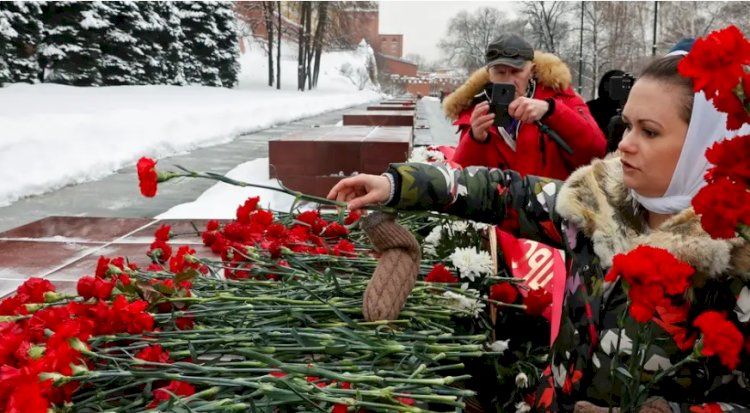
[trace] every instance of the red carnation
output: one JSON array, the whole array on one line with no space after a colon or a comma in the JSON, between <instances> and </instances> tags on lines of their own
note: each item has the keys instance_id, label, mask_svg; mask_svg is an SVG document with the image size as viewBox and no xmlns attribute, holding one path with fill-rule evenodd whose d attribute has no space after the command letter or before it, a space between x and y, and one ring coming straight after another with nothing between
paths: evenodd
<instances>
[{"instance_id":1,"label":"red carnation","mask_svg":"<svg viewBox=\"0 0 750 413\"><path fill-rule=\"evenodd\" d=\"M742 334L733 323L727 320L721 313L714 311L707 311L696 318L693 324L700 329L703 334L703 346L701 351L704 355L709 357L715 355L719 357L721 363L731 370L735 369L739 362L739 354L742 349L744 342L744 338Z\"/></svg>"},{"instance_id":2,"label":"red carnation","mask_svg":"<svg viewBox=\"0 0 750 413\"><path fill-rule=\"evenodd\" d=\"M316 211L306 211L296 216L296 220L307 224L311 227L315 225L315 224L320 218L320 214Z\"/></svg>"},{"instance_id":3,"label":"red carnation","mask_svg":"<svg viewBox=\"0 0 750 413\"><path fill-rule=\"evenodd\" d=\"M362 214L360 211L349 211L348 215L347 216L344 221L345 226L346 225L350 225L357 221L361 218Z\"/></svg>"},{"instance_id":4,"label":"red carnation","mask_svg":"<svg viewBox=\"0 0 750 413\"><path fill-rule=\"evenodd\" d=\"M215 231L219 229L219 222L216 220L209 220L206 225L206 231Z\"/></svg>"},{"instance_id":5,"label":"red carnation","mask_svg":"<svg viewBox=\"0 0 750 413\"><path fill-rule=\"evenodd\" d=\"M25 281L22 285L17 288L17 294L27 302L36 303L40 303L44 302L44 294L47 292L54 292L55 288L50 281L42 278L32 277Z\"/></svg>"},{"instance_id":6,"label":"red carnation","mask_svg":"<svg viewBox=\"0 0 750 413\"><path fill-rule=\"evenodd\" d=\"M155 232L155 238L156 240L165 241L165 242L169 240L170 236L171 226L167 224L162 224Z\"/></svg>"},{"instance_id":7,"label":"red carnation","mask_svg":"<svg viewBox=\"0 0 750 413\"><path fill-rule=\"evenodd\" d=\"M352 256L356 255L355 248L354 244L347 240L343 239L336 244L332 249L333 254L337 256Z\"/></svg>"},{"instance_id":8,"label":"red carnation","mask_svg":"<svg viewBox=\"0 0 750 413\"><path fill-rule=\"evenodd\" d=\"M246 200L243 205L239 206L236 212L236 217L238 222L243 223L249 223L250 214L255 211L260 199L257 195L256 197L251 197Z\"/></svg>"},{"instance_id":9,"label":"red carnation","mask_svg":"<svg viewBox=\"0 0 750 413\"><path fill-rule=\"evenodd\" d=\"M719 92L724 91L731 91L738 83L740 78L743 74L743 65L750 64L750 44L744 37L739 29L734 24L724 29L712 32L704 38L697 39L689 53L679 64L678 69L682 75L693 79L695 92L703 90L709 99Z\"/></svg>"},{"instance_id":10,"label":"red carnation","mask_svg":"<svg viewBox=\"0 0 750 413\"><path fill-rule=\"evenodd\" d=\"M135 357L139 359L151 362L160 363L171 363L172 361L170 358L169 352L163 349L161 345L157 344L145 348L137 353Z\"/></svg>"},{"instance_id":11,"label":"red carnation","mask_svg":"<svg viewBox=\"0 0 750 413\"><path fill-rule=\"evenodd\" d=\"M173 394L177 396L190 396L195 394L195 388L190 384L185 382L172 380L167 386L155 389L153 392L154 400L146 407L153 408L157 406L162 402L169 400Z\"/></svg>"},{"instance_id":12,"label":"red carnation","mask_svg":"<svg viewBox=\"0 0 750 413\"><path fill-rule=\"evenodd\" d=\"M750 186L750 158L750 135L744 135L718 142L706 150L706 157L709 162L715 166L709 170L709 175L706 180L710 183L720 178L726 177L736 182L744 184L746 186Z\"/></svg>"},{"instance_id":13,"label":"red carnation","mask_svg":"<svg viewBox=\"0 0 750 413\"><path fill-rule=\"evenodd\" d=\"M273 223L273 213L269 211L261 209L257 209L251 216L251 223L262 226L261 231Z\"/></svg>"},{"instance_id":14,"label":"red carnation","mask_svg":"<svg viewBox=\"0 0 750 413\"><path fill-rule=\"evenodd\" d=\"M86 300L92 297L105 300L110 298L112 291L115 286L115 282L107 282L100 278L88 276L84 276L77 282L77 291L80 296Z\"/></svg>"},{"instance_id":15,"label":"red carnation","mask_svg":"<svg viewBox=\"0 0 750 413\"><path fill-rule=\"evenodd\" d=\"M692 204L696 213L701 216L701 224L704 230L714 238L732 238L736 236L736 229L739 223L750 225L750 193L745 185L731 181L727 178L720 178L700 190L692 200Z\"/></svg>"},{"instance_id":16,"label":"red carnation","mask_svg":"<svg viewBox=\"0 0 750 413\"><path fill-rule=\"evenodd\" d=\"M543 288L538 288L530 291L524 299L524 304L526 307L526 313L532 315L540 315L552 304L552 295Z\"/></svg>"},{"instance_id":17,"label":"red carnation","mask_svg":"<svg viewBox=\"0 0 750 413\"><path fill-rule=\"evenodd\" d=\"M155 261L160 262L164 262L170 258L172 253L172 248L165 240L157 240L152 243L147 254L150 257Z\"/></svg>"},{"instance_id":18,"label":"red carnation","mask_svg":"<svg viewBox=\"0 0 750 413\"><path fill-rule=\"evenodd\" d=\"M689 287L694 270L691 266L678 260L666 250L648 246L639 246L627 254L619 254L614 257L612 266L604 281L613 282L620 275L629 287L628 297L631 302L629 311L632 317L638 322L645 323L652 319L657 306L666 305L669 300L667 296L680 297Z\"/></svg>"},{"instance_id":19,"label":"red carnation","mask_svg":"<svg viewBox=\"0 0 750 413\"><path fill-rule=\"evenodd\" d=\"M515 302L518 296L518 291L516 287L511 284L507 282L497 284L490 286L490 294L489 298L493 300L506 303L511 304Z\"/></svg>"},{"instance_id":20,"label":"red carnation","mask_svg":"<svg viewBox=\"0 0 750 413\"><path fill-rule=\"evenodd\" d=\"M154 197L157 191L157 186L158 176L155 168L156 162L152 159L145 157L139 159L137 166L137 174L138 174L140 190L143 196L148 197Z\"/></svg>"},{"instance_id":21,"label":"red carnation","mask_svg":"<svg viewBox=\"0 0 750 413\"><path fill-rule=\"evenodd\" d=\"M429 282L448 283L456 283L460 281L451 271L447 269L445 265L441 264L436 264L430 272L429 272L425 278L425 281Z\"/></svg>"},{"instance_id":22,"label":"red carnation","mask_svg":"<svg viewBox=\"0 0 750 413\"><path fill-rule=\"evenodd\" d=\"M329 238L333 238L346 236L349 232L347 228L340 224L336 222L332 222L324 228L320 235L320 236Z\"/></svg>"},{"instance_id":23,"label":"red carnation","mask_svg":"<svg viewBox=\"0 0 750 413\"><path fill-rule=\"evenodd\" d=\"M748 115L742 100L735 94L733 90L729 90L725 91L720 91L713 97L713 106L719 111L727 114L726 127L730 130L738 130L746 123L750 123L750 115Z\"/></svg>"},{"instance_id":24,"label":"red carnation","mask_svg":"<svg viewBox=\"0 0 750 413\"><path fill-rule=\"evenodd\" d=\"M175 319L175 326L180 330L189 330L193 329L194 325L194 319L191 317L179 317Z\"/></svg>"}]
</instances>

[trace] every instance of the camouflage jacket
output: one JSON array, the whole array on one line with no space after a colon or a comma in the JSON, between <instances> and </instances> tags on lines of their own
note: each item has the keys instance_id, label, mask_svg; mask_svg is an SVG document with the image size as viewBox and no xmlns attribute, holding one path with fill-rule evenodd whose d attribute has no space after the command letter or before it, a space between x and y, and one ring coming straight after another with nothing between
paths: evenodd
<instances>
[{"instance_id":1,"label":"camouflage jacket","mask_svg":"<svg viewBox=\"0 0 750 413\"><path fill-rule=\"evenodd\" d=\"M530 176L524 178L512 171L472 167L463 169L444 164L392 164L388 171L396 183L395 198L388 204L399 209L434 210L488 223L500 223L509 207L518 210L520 236L553 245L566 251L567 280L560 333L551 350L550 359L535 400L536 409L542 411L572 411L575 401L586 400L601 406L620 406L623 390L621 382L613 377L610 368L613 360L627 361L637 326L627 312L627 297L620 282L603 282L615 254L625 253L642 244L665 249L697 270L689 294L691 311L686 315L661 313L650 323L656 338L647 349L640 381L647 384L657 372L682 361L693 349L679 350L674 339L681 334L692 334L692 319L704 310L713 309L723 312L736 324L747 340L750 327L750 245L740 239L712 240L701 228L699 219L690 208L671 218L656 229L649 229L638 206L622 182L622 170L618 157L593 163L576 171L566 182ZM746 343L738 368L731 372L713 357L684 365L649 389L649 395L666 398L674 411L722 411L745 410L750 404L750 359Z\"/></svg>"}]
</instances>

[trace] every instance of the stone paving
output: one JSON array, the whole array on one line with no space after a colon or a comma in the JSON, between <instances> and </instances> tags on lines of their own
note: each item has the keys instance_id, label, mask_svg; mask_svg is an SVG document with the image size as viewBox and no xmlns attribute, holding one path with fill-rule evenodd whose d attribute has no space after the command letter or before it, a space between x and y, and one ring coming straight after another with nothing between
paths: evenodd
<instances>
[{"instance_id":1,"label":"stone paving","mask_svg":"<svg viewBox=\"0 0 750 413\"><path fill-rule=\"evenodd\" d=\"M74 292L76 279L93 272L99 255L128 257L138 264L147 265L146 251L153 240L153 232L162 223L171 224L175 232L186 234L174 241L180 244L189 244L198 251L198 256L210 256L210 251L206 251L194 230L205 228L205 220L156 220L152 218L177 204L192 201L216 182L208 180L184 179L160 187L158 197L145 199L139 193L135 168L130 166L100 180L69 186L42 195L26 198L0 209L0 297L13 291L29 276L50 278L61 291ZM254 159L268 156L268 139L309 128L339 124L343 113L351 109L332 112L240 136L228 143L199 149L160 160L162 164L182 164L197 170L225 173L242 163ZM438 101L422 101L417 107L415 119L415 144L455 145L457 141L450 124L442 115Z\"/></svg>"}]
</instances>

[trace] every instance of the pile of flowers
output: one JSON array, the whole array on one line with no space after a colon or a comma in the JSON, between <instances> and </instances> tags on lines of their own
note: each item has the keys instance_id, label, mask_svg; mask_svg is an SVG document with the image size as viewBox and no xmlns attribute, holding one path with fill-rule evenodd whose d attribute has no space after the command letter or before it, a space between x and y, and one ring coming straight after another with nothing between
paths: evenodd
<instances>
[{"instance_id":1,"label":"pile of flowers","mask_svg":"<svg viewBox=\"0 0 750 413\"><path fill-rule=\"evenodd\" d=\"M419 279L397 321L367 322L362 317L362 296L378 259L358 225L360 215L278 212L262 209L256 196L238 206L235 219L222 222L211 220L200 234L212 257L200 257L192 247L178 244L179 238L167 224L158 228L146 253L152 263L142 269L122 257L102 257L90 275L82 274L75 295L59 294L48 280L31 278L0 302L0 407L11 412L164 411L327 411L335 413L377 411L452 411L465 408L467 399L478 396L481 404L503 410L527 411L533 402L533 389L547 360L550 324L544 316L552 301L548 291L530 288L498 266L489 252L488 235L493 227L436 214L415 214L399 218L420 239L423 253ZM606 282L623 282L629 294L629 312L637 323L637 344L653 341L651 323L658 324L688 357L653 377L653 383L701 357L716 357L726 368L735 368L746 339L726 314L709 310L695 318L692 326L683 325L690 307L685 295L692 282L693 269L659 248L643 247L616 257ZM679 69L728 116L728 126L735 129L750 121L750 61L750 44L732 27L698 41ZM705 177L709 183L692 202L707 232L718 238L750 237L750 135L716 143L706 154L713 167ZM241 186L248 185L211 172L157 171L155 161L144 157L137 164L141 194L154 197L161 182L180 176L210 178ZM631 361L615 372L626 387L623 409L641 405L650 388L639 381L643 366ZM415 149L411 160L422 162L443 161L445 156L436 148ZM286 190L301 199L337 206L342 204ZM647 345L634 345L631 359L643 361ZM716 44L732 44L744 52L726 54Z\"/></svg>"},{"instance_id":2,"label":"pile of flowers","mask_svg":"<svg viewBox=\"0 0 750 413\"><path fill-rule=\"evenodd\" d=\"M30 279L11 296L0 301L2 372L0 376L0 405L6 411L38 412L57 411L221 411L261 409L347 411L444 411L459 408L475 392L455 385L470 378L463 360L480 359L494 352L486 332L469 333L456 326L450 293L463 296L459 285L418 282L399 319L388 322L365 322L362 317L362 296L377 259L357 227L358 215L342 217L310 211L299 214L273 213L258 207L259 198L251 198L238 207L236 219L226 222L210 221L200 236L216 257L200 258L192 247L177 244L179 238L168 225L159 226L147 251L152 263L143 269L121 257L101 257L96 268L79 280L75 296L59 295L48 280ZM441 267L427 262L420 270L423 278Z\"/></svg>"},{"instance_id":3,"label":"pile of flowers","mask_svg":"<svg viewBox=\"0 0 750 413\"><path fill-rule=\"evenodd\" d=\"M727 129L736 130L750 123L750 43L736 26L731 26L697 40L690 53L680 62L679 69L681 74L693 80L695 92L703 92L718 110L727 114ZM713 166L706 174L705 179L708 183L693 199L694 210L700 215L704 229L715 238L733 238L738 234L750 242L750 156L750 135L742 135L718 142L706 151L706 157Z\"/></svg>"}]
</instances>

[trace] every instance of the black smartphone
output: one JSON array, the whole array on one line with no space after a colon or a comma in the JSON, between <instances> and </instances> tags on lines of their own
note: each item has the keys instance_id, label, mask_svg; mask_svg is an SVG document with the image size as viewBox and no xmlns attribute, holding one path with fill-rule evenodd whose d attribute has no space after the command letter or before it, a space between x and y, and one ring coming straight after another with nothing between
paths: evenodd
<instances>
[{"instance_id":1,"label":"black smartphone","mask_svg":"<svg viewBox=\"0 0 750 413\"><path fill-rule=\"evenodd\" d=\"M492 87L490 106L490 110L494 112L495 114L494 124L499 127L507 127L512 121L512 119L508 112L508 108L510 104L515 98L516 89L514 84L504 83L495 83Z\"/></svg>"}]
</instances>

